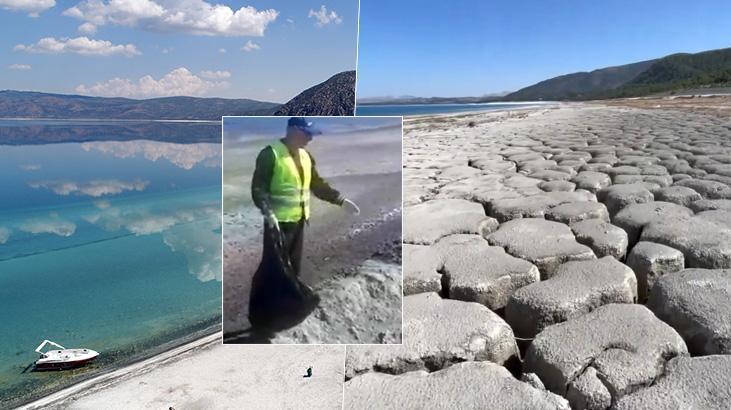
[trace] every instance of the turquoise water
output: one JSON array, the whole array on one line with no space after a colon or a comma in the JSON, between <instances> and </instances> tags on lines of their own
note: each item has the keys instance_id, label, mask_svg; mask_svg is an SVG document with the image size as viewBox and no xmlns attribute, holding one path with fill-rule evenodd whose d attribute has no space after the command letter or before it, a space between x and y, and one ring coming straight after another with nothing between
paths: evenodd
<instances>
[{"instance_id":1,"label":"turquoise water","mask_svg":"<svg viewBox=\"0 0 731 410\"><path fill-rule=\"evenodd\" d=\"M361 105L356 105L356 115L369 116L403 116L456 113L478 111L488 111L505 110L536 106L536 105L551 104L544 102L527 102L525 103L492 103L458 104L423 104Z\"/></svg>"},{"instance_id":2,"label":"turquoise water","mask_svg":"<svg viewBox=\"0 0 731 410\"><path fill-rule=\"evenodd\" d=\"M0 359L0 408L15 404L155 352L164 346L220 323L221 285L220 198L220 143L178 144L146 140L0 146ZM83 347L98 350L102 354L94 365L68 372L31 372L25 370L38 357L34 350L43 339L49 339L67 347Z\"/></svg>"}]
</instances>

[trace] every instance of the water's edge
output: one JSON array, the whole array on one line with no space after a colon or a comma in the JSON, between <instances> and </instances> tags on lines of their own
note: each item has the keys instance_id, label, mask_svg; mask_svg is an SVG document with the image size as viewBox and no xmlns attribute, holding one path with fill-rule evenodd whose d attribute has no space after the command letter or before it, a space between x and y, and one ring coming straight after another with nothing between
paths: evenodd
<instances>
[{"instance_id":1,"label":"water's edge","mask_svg":"<svg viewBox=\"0 0 731 410\"><path fill-rule=\"evenodd\" d=\"M118 370L122 368L148 359L197 340L221 331L221 315L216 315L187 326L161 334L125 348L114 351L101 351L98 359L92 364L79 369L53 372L46 372L50 375L58 375L62 379L55 383L49 383L37 380L27 382L8 392L9 394L0 400L0 408L13 408L22 406L87 380Z\"/></svg>"}]
</instances>

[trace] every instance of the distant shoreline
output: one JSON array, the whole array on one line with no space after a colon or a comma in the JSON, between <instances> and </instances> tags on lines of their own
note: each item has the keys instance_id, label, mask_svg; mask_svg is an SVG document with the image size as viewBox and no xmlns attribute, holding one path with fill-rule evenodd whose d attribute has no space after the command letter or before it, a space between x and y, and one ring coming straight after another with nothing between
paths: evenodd
<instances>
[{"instance_id":1,"label":"distant shoreline","mask_svg":"<svg viewBox=\"0 0 731 410\"><path fill-rule=\"evenodd\" d=\"M518 110L548 108L559 106L562 102L529 102L521 103L512 102L508 103L480 103L458 104L420 104L398 105L372 105L366 106L370 109L375 108L395 109L413 107L422 108L426 108L427 112L408 112L408 110L404 110L400 113L363 112L356 106L356 115L363 116L396 115L406 118L416 118L436 116L464 115L469 114L512 111ZM464 109L456 109L438 110L437 107L451 107ZM436 110L429 111L432 107Z\"/></svg>"}]
</instances>

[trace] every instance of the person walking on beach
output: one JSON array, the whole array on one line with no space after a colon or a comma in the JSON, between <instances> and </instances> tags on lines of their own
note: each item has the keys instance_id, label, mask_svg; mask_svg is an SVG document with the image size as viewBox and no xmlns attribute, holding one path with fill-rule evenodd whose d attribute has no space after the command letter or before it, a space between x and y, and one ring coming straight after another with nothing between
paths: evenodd
<instances>
[{"instance_id":1,"label":"person walking on beach","mask_svg":"<svg viewBox=\"0 0 731 410\"><path fill-rule=\"evenodd\" d=\"M317 171L315 160L305 148L315 135L320 135L320 131L302 117L293 117L288 120L285 137L265 147L257 156L251 187L252 200L264 217L263 251L261 260L252 284L249 313L250 321L255 324L255 316L259 313L267 313L277 308L278 300L282 295L282 288L288 285L282 278L282 259L287 257L292 271L297 278L300 273L305 227L310 217L310 195L329 203L339 206L352 214L360 214L358 206L351 200L344 198L321 177ZM277 249L280 243L283 249Z\"/></svg>"}]
</instances>

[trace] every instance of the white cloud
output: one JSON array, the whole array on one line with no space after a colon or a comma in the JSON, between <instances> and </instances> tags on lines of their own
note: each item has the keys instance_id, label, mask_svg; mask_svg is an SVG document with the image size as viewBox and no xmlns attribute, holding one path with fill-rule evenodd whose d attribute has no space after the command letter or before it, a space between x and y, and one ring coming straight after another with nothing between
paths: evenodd
<instances>
[{"instance_id":1,"label":"white cloud","mask_svg":"<svg viewBox=\"0 0 731 410\"><path fill-rule=\"evenodd\" d=\"M223 70L219 71L213 71L205 70L200 72L200 76L204 78L213 79L226 79L231 77L231 73L228 71Z\"/></svg>"},{"instance_id":2,"label":"white cloud","mask_svg":"<svg viewBox=\"0 0 731 410\"><path fill-rule=\"evenodd\" d=\"M222 54L224 54L228 51L224 48L219 48L218 52Z\"/></svg>"},{"instance_id":3,"label":"white cloud","mask_svg":"<svg viewBox=\"0 0 731 410\"><path fill-rule=\"evenodd\" d=\"M117 180L94 180L83 183L79 183L71 181L56 180L54 181L41 181L28 183L30 187L35 189L46 188L57 194L65 196L73 194L78 195L84 195L94 197L99 197L107 195L115 195L127 191L143 191L150 182L144 181L139 181L129 182Z\"/></svg>"},{"instance_id":4,"label":"white cloud","mask_svg":"<svg viewBox=\"0 0 731 410\"><path fill-rule=\"evenodd\" d=\"M73 53L83 55L108 56L116 54L121 54L129 57L141 54L133 44L120 45L116 45L109 41L103 40L96 40L85 37L79 37L71 39L67 38L56 39L52 37L47 37L39 40L36 44L26 45L19 44L15 46L15 50L33 53L58 54L67 53Z\"/></svg>"},{"instance_id":5,"label":"white cloud","mask_svg":"<svg viewBox=\"0 0 731 410\"><path fill-rule=\"evenodd\" d=\"M77 226L71 222L62 220L55 217L43 219L38 218L29 220L20 225L19 230L30 233L35 235L44 233L53 234L64 237L68 237L74 234Z\"/></svg>"},{"instance_id":6,"label":"white cloud","mask_svg":"<svg viewBox=\"0 0 731 410\"><path fill-rule=\"evenodd\" d=\"M0 244L5 244L8 240L11 234L11 233L10 229L4 227L0 227Z\"/></svg>"},{"instance_id":7,"label":"white cloud","mask_svg":"<svg viewBox=\"0 0 731 410\"><path fill-rule=\"evenodd\" d=\"M242 48L243 51L250 52L255 50L259 50L261 48L260 45L257 44L250 40L248 40L244 46Z\"/></svg>"},{"instance_id":8,"label":"white cloud","mask_svg":"<svg viewBox=\"0 0 731 410\"><path fill-rule=\"evenodd\" d=\"M147 159L154 162L162 158L179 167L188 170L202 162L206 165L210 160L220 165L221 155L221 145L212 143L180 144L144 140L146 141L104 141L86 142L81 144L82 149L89 151L94 150L120 158L130 158L141 154Z\"/></svg>"},{"instance_id":9,"label":"white cloud","mask_svg":"<svg viewBox=\"0 0 731 410\"><path fill-rule=\"evenodd\" d=\"M25 64L12 64L8 66L9 69L16 70L30 70L33 68L29 65Z\"/></svg>"},{"instance_id":10,"label":"white cloud","mask_svg":"<svg viewBox=\"0 0 731 410\"><path fill-rule=\"evenodd\" d=\"M164 48L160 51L164 54L167 54L173 51L175 49L171 48Z\"/></svg>"},{"instance_id":11,"label":"white cloud","mask_svg":"<svg viewBox=\"0 0 731 410\"><path fill-rule=\"evenodd\" d=\"M279 12L273 9L261 10L248 6L234 10L225 4L212 4L202 0L85 0L64 11L64 15L80 19L98 26L108 24L136 27L155 32L181 32L197 35L220 36L263 36L267 26L277 18Z\"/></svg>"},{"instance_id":12,"label":"white cloud","mask_svg":"<svg viewBox=\"0 0 731 410\"><path fill-rule=\"evenodd\" d=\"M25 171L36 171L41 169L41 165L37 164L22 164L24 165L20 165L20 168Z\"/></svg>"},{"instance_id":13,"label":"white cloud","mask_svg":"<svg viewBox=\"0 0 731 410\"><path fill-rule=\"evenodd\" d=\"M91 35L96 33L97 30L97 26L91 23L87 22L82 24L76 29L81 33Z\"/></svg>"},{"instance_id":14,"label":"white cloud","mask_svg":"<svg viewBox=\"0 0 731 410\"><path fill-rule=\"evenodd\" d=\"M129 79L116 78L90 86L80 85L74 90L81 94L113 97L134 97L143 98L169 96L196 96L203 95L213 90L227 87L228 83L224 81L213 82L200 78L182 66L166 74L158 80L149 75L144 76L135 82Z\"/></svg>"},{"instance_id":15,"label":"white cloud","mask_svg":"<svg viewBox=\"0 0 731 410\"><path fill-rule=\"evenodd\" d=\"M30 17L38 17L40 12L42 12L55 6L55 0L0 0L0 7L1 7L7 10L16 11L28 12Z\"/></svg>"},{"instance_id":16,"label":"white cloud","mask_svg":"<svg viewBox=\"0 0 731 410\"><path fill-rule=\"evenodd\" d=\"M296 22L291 18L287 18L286 21L288 23L293 24Z\"/></svg>"},{"instance_id":17,"label":"white cloud","mask_svg":"<svg viewBox=\"0 0 731 410\"><path fill-rule=\"evenodd\" d=\"M324 5L321 5L320 11L315 11L311 9L308 14L308 18L316 18L315 26L320 27L330 24L342 24L342 18L333 10L328 11Z\"/></svg>"}]
</instances>

